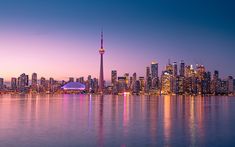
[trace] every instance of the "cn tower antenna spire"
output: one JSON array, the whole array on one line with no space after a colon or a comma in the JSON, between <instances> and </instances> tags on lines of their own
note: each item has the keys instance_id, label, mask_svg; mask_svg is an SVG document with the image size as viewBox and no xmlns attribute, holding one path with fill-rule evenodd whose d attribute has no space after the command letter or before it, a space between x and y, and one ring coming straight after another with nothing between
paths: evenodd
<instances>
[{"instance_id":1,"label":"cn tower antenna spire","mask_svg":"<svg viewBox=\"0 0 235 147\"><path fill-rule=\"evenodd\" d=\"M101 30L101 49L103 49L103 27Z\"/></svg>"}]
</instances>

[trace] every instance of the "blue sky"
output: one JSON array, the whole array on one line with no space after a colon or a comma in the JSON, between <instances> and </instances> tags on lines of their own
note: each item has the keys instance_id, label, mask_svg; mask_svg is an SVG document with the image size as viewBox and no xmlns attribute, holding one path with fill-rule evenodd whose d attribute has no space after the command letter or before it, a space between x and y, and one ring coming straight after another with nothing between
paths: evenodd
<instances>
[{"instance_id":1,"label":"blue sky","mask_svg":"<svg viewBox=\"0 0 235 147\"><path fill-rule=\"evenodd\" d=\"M216 69L220 71L222 77L229 75L235 76L234 60L235 54L235 2L231 1L206 1L196 0L188 1L184 0L174 1L166 0L168 1L147 0L143 1L135 0L36 0L0 0L0 16L1 20L0 27L0 38L1 48L0 53L4 55L2 59L2 64L0 68L4 70L0 76L5 77L17 76L23 72L29 73L36 72L47 77L52 76L56 78L63 79L72 76L77 77L90 75L98 77L99 71L99 56L98 51L100 44L100 29L104 29L104 45L106 49L105 58L105 78L110 80L110 73L112 69L118 70L118 76L127 72L131 73L136 72L140 76L144 75L145 69L152 61L158 61L160 65L160 71L164 68L169 58L173 61L185 60L186 64L204 64L208 70L212 71ZM8 62L10 58L13 62Z\"/></svg>"}]
</instances>

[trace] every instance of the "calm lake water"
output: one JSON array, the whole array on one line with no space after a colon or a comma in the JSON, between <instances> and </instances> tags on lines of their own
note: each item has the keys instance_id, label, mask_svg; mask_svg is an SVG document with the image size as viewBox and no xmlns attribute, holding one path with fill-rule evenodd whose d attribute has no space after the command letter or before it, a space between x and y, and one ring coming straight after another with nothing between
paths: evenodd
<instances>
[{"instance_id":1,"label":"calm lake water","mask_svg":"<svg viewBox=\"0 0 235 147\"><path fill-rule=\"evenodd\" d=\"M152 146L183 147L198 146L202 147L231 146L235 146L235 97L187 97L165 96L159 97L137 96L107 96L83 95L43 95L39 96L21 95L0 95L0 147L46 147L53 146L58 147L63 146L67 147L74 146L118 146L122 147L131 146Z\"/></svg>"}]
</instances>

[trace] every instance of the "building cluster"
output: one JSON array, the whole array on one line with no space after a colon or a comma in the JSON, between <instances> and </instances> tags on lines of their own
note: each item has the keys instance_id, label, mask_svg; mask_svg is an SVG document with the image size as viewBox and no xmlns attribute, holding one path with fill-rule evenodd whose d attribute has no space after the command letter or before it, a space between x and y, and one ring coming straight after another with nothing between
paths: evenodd
<instances>
[{"instance_id":1,"label":"building cluster","mask_svg":"<svg viewBox=\"0 0 235 147\"><path fill-rule=\"evenodd\" d=\"M232 76L229 76L225 79L221 79L219 76L219 71L215 71L212 73L206 70L206 68L202 65L197 65L194 69L192 65L186 65L184 61L182 60L179 65L179 69L177 62L173 62L173 64L169 62L166 66L164 72L163 70L160 76L158 74L158 62L152 62L150 67L146 67L146 76L137 78L137 74L135 72L131 77L128 72L123 75L125 76L117 76L117 71L113 70L111 73L111 85L107 89L108 93L116 94L120 93L127 92L134 94L142 94L165 95L229 95L234 94L235 82Z\"/></svg>"},{"instance_id":2,"label":"building cluster","mask_svg":"<svg viewBox=\"0 0 235 147\"><path fill-rule=\"evenodd\" d=\"M27 75L24 73L17 77L19 78L13 77L12 76L11 81L9 86L7 86L4 84L4 80L2 77L0 80L0 87L1 93L7 93L5 92L16 93L52 93L57 91L63 83L56 81L52 78L49 78L47 81L46 78L42 77L39 79L38 80L37 73L33 73L31 79L30 79L29 75Z\"/></svg>"},{"instance_id":3,"label":"building cluster","mask_svg":"<svg viewBox=\"0 0 235 147\"><path fill-rule=\"evenodd\" d=\"M112 69L111 74L111 84L107 84L103 80L104 87L102 93L107 94L121 94L125 93L138 94L161 95L230 95L234 94L235 88L235 81L232 76L229 76L225 79L221 79L219 76L219 71L215 71L212 73L206 70L206 68L202 65L196 65L194 69L192 65L186 65L182 60L179 65L175 62L167 64L164 70L163 70L159 76L159 66L157 62L152 62L150 66L146 67L146 72L145 76L139 76L138 78L136 73L131 74L126 73L122 76L118 76L117 71ZM91 77L89 74L86 80L84 77L76 78L71 77L66 81L57 81L52 78L47 79L43 77L38 78L37 73L33 73L30 77L24 73L17 78L15 77L12 78L10 83L7 87L4 83L4 79L0 77L0 92L3 93L11 92L12 93L68 93L62 87L68 83L78 82L78 83L82 84L85 88L81 90L81 87L69 87L71 88L70 92L75 93L100 93L99 79ZM80 92L76 92L78 88Z\"/></svg>"},{"instance_id":4,"label":"building cluster","mask_svg":"<svg viewBox=\"0 0 235 147\"><path fill-rule=\"evenodd\" d=\"M52 78L47 79L43 77L38 78L37 73L33 73L30 78L28 74L22 73L18 78L14 77L12 77L9 85L6 85L3 78L0 78L0 93L68 93L61 88L68 83L78 82L85 86L83 93L98 93L98 80L97 78L93 78L89 75L85 81L84 77L76 78L70 77L67 82L63 80L61 81L57 81ZM71 92L76 92L76 88L79 88L75 86L75 90Z\"/></svg>"}]
</instances>

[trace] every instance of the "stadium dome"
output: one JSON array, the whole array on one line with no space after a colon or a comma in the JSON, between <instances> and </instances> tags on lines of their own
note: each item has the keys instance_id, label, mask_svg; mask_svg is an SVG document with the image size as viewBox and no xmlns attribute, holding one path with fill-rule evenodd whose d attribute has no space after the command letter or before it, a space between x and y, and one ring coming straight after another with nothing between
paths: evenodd
<instances>
[{"instance_id":1,"label":"stadium dome","mask_svg":"<svg viewBox=\"0 0 235 147\"><path fill-rule=\"evenodd\" d=\"M79 82L70 82L68 83L63 86L62 87L63 90L85 90L85 85Z\"/></svg>"}]
</instances>

